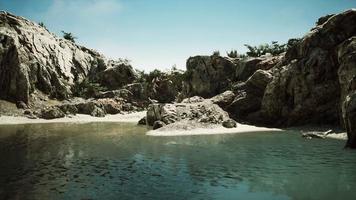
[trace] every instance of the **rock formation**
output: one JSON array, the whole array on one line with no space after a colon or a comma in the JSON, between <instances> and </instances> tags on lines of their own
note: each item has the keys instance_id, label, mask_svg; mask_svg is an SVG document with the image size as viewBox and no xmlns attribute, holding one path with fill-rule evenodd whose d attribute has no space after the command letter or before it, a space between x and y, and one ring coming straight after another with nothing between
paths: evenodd
<instances>
[{"instance_id":1,"label":"rock formation","mask_svg":"<svg viewBox=\"0 0 356 200\"><path fill-rule=\"evenodd\" d=\"M14 102L21 101L27 104L30 102L30 97L35 91L39 91L51 97L59 99L66 99L72 96L72 87L85 79L89 79L101 83L106 87L110 89L116 89L128 83L132 83L136 76L132 67L127 64L115 61L109 61L102 55L95 51L76 44L72 42L58 37L39 25L20 17L1 11L0 17L0 98L9 100Z\"/></svg>"}]
</instances>

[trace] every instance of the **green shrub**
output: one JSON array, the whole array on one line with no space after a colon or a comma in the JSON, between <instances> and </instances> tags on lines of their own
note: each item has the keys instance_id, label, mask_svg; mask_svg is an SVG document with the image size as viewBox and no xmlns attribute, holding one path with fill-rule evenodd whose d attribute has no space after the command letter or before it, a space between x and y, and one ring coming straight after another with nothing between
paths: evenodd
<instances>
[{"instance_id":1,"label":"green shrub","mask_svg":"<svg viewBox=\"0 0 356 200\"><path fill-rule=\"evenodd\" d=\"M214 51L212 55L215 56L220 56L220 52L218 51Z\"/></svg>"},{"instance_id":2,"label":"green shrub","mask_svg":"<svg viewBox=\"0 0 356 200\"><path fill-rule=\"evenodd\" d=\"M63 38L72 42L75 43L75 39L77 39L77 37L75 37L72 33L68 32L62 31L63 35Z\"/></svg>"},{"instance_id":3,"label":"green shrub","mask_svg":"<svg viewBox=\"0 0 356 200\"><path fill-rule=\"evenodd\" d=\"M47 29L44 23L43 22L39 22L38 25L46 29Z\"/></svg>"},{"instance_id":4,"label":"green shrub","mask_svg":"<svg viewBox=\"0 0 356 200\"><path fill-rule=\"evenodd\" d=\"M107 90L108 89L104 87L97 83L93 83L88 80L89 79L85 79L81 82L76 84L72 87L72 91L73 95L78 97L89 98L97 96L99 93L99 92Z\"/></svg>"},{"instance_id":5,"label":"green shrub","mask_svg":"<svg viewBox=\"0 0 356 200\"><path fill-rule=\"evenodd\" d=\"M227 52L227 56L231 58L235 58L239 57L239 56L236 50L232 50L229 52Z\"/></svg>"},{"instance_id":6,"label":"green shrub","mask_svg":"<svg viewBox=\"0 0 356 200\"><path fill-rule=\"evenodd\" d=\"M272 41L272 43L270 44L264 44L257 46L253 46L245 44L245 45L248 49L247 53L246 51L247 56L252 57L259 57L268 53L272 54L273 56L278 55L286 51L287 49L286 44L281 44L281 45L276 41Z\"/></svg>"}]
</instances>

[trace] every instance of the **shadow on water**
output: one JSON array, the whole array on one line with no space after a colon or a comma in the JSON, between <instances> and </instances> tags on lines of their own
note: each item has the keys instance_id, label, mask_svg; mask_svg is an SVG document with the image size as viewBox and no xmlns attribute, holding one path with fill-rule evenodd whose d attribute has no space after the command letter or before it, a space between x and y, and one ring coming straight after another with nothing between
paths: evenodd
<instances>
[{"instance_id":1,"label":"shadow on water","mask_svg":"<svg viewBox=\"0 0 356 200\"><path fill-rule=\"evenodd\" d=\"M333 140L306 140L295 134L275 133L254 133L229 135L190 136L168 137L150 137L145 135L146 128L124 123L92 123L88 124L44 124L0 126L0 199L152 199L235 199L239 197L245 199L353 199L356 193L356 158L354 152L342 150L343 141Z\"/></svg>"}]
</instances>

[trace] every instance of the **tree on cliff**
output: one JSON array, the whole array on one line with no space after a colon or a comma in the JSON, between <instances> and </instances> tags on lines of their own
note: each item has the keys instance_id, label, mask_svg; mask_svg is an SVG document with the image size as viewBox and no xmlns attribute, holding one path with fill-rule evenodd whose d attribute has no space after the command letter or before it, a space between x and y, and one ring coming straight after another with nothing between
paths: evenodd
<instances>
[{"instance_id":1,"label":"tree on cliff","mask_svg":"<svg viewBox=\"0 0 356 200\"><path fill-rule=\"evenodd\" d=\"M72 33L63 31L61 31L63 34L63 38L72 42L75 43L75 39L77 39L77 37L75 37Z\"/></svg>"},{"instance_id":2,"label":"tree on cliff","mask_svg":"<svg viewBox=\"0 0 356 200\"><path fill-rule=\"evenodd\" d=\"M247 56L254 57L259 57L268 53L272 54L273 56L278 55L286 51L286 44L281 44L281 45L276 41L272 41L272 43L270 44L264 44L257 46L253 46L246 44L245 45L248 49L247 53L246 51Z\"/></svg>"}]
</instances>

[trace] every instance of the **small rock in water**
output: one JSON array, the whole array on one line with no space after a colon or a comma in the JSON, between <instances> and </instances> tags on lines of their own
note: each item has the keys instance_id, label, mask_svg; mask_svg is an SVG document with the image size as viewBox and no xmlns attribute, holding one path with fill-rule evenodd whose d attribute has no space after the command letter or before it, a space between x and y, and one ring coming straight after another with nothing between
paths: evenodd
<instances>
[{"instance_id":1,"label":"small rock in water","mask_svg":"<svg viewBox=\"0 0 356 200\"><path fill-rule=\"evenodd\" d=\"M224 126L222 127L229 128L233 128L237 127L237 123L233 120L232 119L228 119L224 121L223 121L222 125Z\"/></svg>"},{"instance_id":2,"label":"small rock in water","mask_svg":"<svg viewBox=\"0 0 356 200\"><path fill-rule=\"evenodd\" d=\"M311 132L309 133L304 133L303 132L302 137L309 139L315 138L320 139L324 139L325 137L325 135L320 133Z\"/></svg>"},{"instance_id":3,"label":"small rock in water","mask_svg":"<svg viewBox=\"0 0 356 200\"><path fill-rule=\"evenodd\" d=\"M166 125L164 122L160 121L155 121L153 125L153 130L159 129L160 128Z\"/></svg>"}]
</instances>

